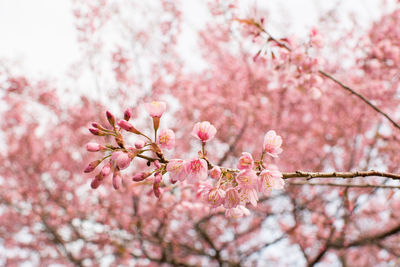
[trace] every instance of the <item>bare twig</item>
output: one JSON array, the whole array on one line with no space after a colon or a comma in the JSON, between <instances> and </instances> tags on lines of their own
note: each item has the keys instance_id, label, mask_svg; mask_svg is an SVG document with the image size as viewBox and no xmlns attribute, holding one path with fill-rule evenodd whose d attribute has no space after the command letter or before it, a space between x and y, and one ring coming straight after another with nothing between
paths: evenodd
<instances>
[{"instance_id":1,"label":"bare twig","mask_svg":"<svg viewBox=\"0 0 400 267\"><path fill-rule=\"evenodd\" d=\"M321 186L326 186L345 187L349 187L368 188L375 188L394 189L400 189L400 184L399 186L393 185L388 185L368 184L361 184L341 183L321 183L302 181L299 181L295 182L290 182L287 184L294 185L302 185Z\"/></svg>"},{"instance_id":2,"label":"bare twig","mask_svg":"<svg viewBox=\"0 0 400 267\"><path fill-rule=\"evenodd\" d=\"M391 173L387 172L382 172L371 170L369 171L365 171L343 172L307 172L299 171L286 173L282 173L284 179L297 178L305 178L309 179L318 178L349 178L364 177L373 176L386 177L394 179L400 180L400 174Z\"/></svg>"},{"instance_id":3,"label":"bare twig","mask_svg":"<svg viewBox=\"0 0 400 267\"><path fill-rule=\"evenodd\" d=\"M334 77L330 74L322 70L318 70L319 73L326 78L330 79L331 80L352 94L356 96L380 114L390 121L393 126L399 129L400 129L400 125L391 118L388 114L384 112L376 106L374 104L361 94L350 87L346 85ZM279 40L274 37L265 29L260 24L253 20L238 20L241 22L255 26L255 27L268 36L268 41L272 40L276 43L281 47L289 51L293 50L285 43Z\"/></svg>"}]
</instances>

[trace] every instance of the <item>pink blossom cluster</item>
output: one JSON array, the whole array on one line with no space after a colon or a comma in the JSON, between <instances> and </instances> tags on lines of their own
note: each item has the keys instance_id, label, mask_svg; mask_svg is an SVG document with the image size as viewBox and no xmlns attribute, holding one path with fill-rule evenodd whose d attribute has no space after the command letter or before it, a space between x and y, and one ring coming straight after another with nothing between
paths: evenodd
<instances>
[{"instance_id":1,"label":"pink blossom cluster","mask_svg":"<svg viewBox=\"0 0 400 267\"><path fill-rule=\"evenodd\" d=\"M256 208L259 193L268 194L271 189L283 189L284 183L281 172L273 165L267 165L264 156L278 157L281 152L282 138L272 130L266 133L263 144L261 158L255 161L249 152L243 152L237 164L237 169L233 169L217 166L211 163L207 157L207 153L205 149L206 143L210 141L215 137L217 130L210 122L206 121L195 123L191 135L201 141L202 149L197 156L187 160L177 158L168 160L164 157L163 149L171 150L175 144L175 133L170 129L162 129L157 135L160 119L166 109L166 104L162 102L151 102L144 105L146 110L153 120L154 134L154 139L152 139L134 127L130 120L132 114L129 109L124 113L124 119L117 121L111 112L106 112L108 128L97 123L92 123L91 133L98 136L110 136L115 140L115 144L102 145L97 143L88 143L85 148L90 152L103 152L105 156L92 162L83 171L87 173L94 171L100 164L104 162L103 166L92 181L90 186L94 189L98 188L105 178L112 174L112 184L115 189L119 189L122 182L121 170L127 169L135 158L139 158L147 161L147 165L151 166L152 170L135 173L132 177L132 181L152 183L154 195L158 198L162 197L163 188L178 183L190 186L197 192L196 196L214 209L221 208L225 210L226 216L239 218L250 213L246 206L248 202ZM133 146L126 146L122 133L124 131L133 133L147 140L140 139L135 142ZM169 179L162 180L167 173Z\"/></svg>"}]
</instances>

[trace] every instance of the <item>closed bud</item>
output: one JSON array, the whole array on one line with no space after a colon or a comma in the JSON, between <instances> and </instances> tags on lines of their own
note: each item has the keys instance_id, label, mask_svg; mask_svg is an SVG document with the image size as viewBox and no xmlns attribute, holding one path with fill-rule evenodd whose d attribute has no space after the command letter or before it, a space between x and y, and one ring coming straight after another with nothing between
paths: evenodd
<instances>
[{"instance_id":1,"label":"closed bud","mask_svg":"<svg viewBox=\"0 0 400 267\"><path fill-rule=\"evenodd\" d=\"M114 172L113 178L112 179L112 183L115 190L118 190L120 188L122 179L121 178L120 173L118 172Z\"/></svg>"},{"instance_id":2,"label":"closed bud","mask_svg":"<svg viewBox=\"0 0 400 267\"><path fill-rule=\"evenodd\" d=\"M109 161L108 163L104 165L101 171L101 175L104 177L108 176L111 172L111 162Z\"/></svg>"},{"instance_id":3,"label":"closed bud","mask_svg":"<svg viewBox=\"0 0 400 267\"><path fill-rule=\"evenodd\" d=\"M161 192L162 193L160 188L160 184L156 183L158 184L154 183L156 184L153 184L153 189L154 195L158 198L162 197L161 196Z\"/></svg>"},{"instance_id":4,"label":"closed bud","mask_svg":"<svg viewBox=\"0 0 400 267\"><path fill-rule=\"evenodd\" d=\"M98 129L94 128L89 128L89 131L94 135L99 136L103 136L106 134Z\"/></svg>"},{"instance_id":5,"label":"closed bud","mask_svg":"<svg viewBox=\"0 0 400 267\"><path fill-rule=\"evenodd\" d=\"M101 149L103 148L100 144L91 142L87 144L86 147L87 151L92 152L97 152Z\"/></svg>"},{"instance_id":6,"label":"closed bud","mask_svg":"<svg viewBox=\"0 0 400 267\"><path fill-rule=\"evenodd\" d=\"M97 189L100 185L101 184L101 180L96 177L96 178L93 179L90 185L92 189Z\"/></svg>"},{"instance_id":7,"label":"closed bud","mask_svg":"<svg viewBox=\"0 0 400 267\"><path fill-rule=\"evenodd\" d=\"M86 168L84 169L84 173L89 173L93 171L101 162L101 160L98 160L94 161L88 164Z\"/></svg>"},{"instance_id":8,"label":"closed bud","mask_svg":"<svg viewBox=\"0 0 400 267\"><path fill-rule=\"evenodd\" d=\"M145 179L150 176L150 173L142 172L140 173L135 174L132 178L132 181L137 182L143 181Z\"/></svg>"},{"instance_id":9,"label":"closed bud","mask_svg":"<svg viewBox=\"0 0 400 267\"><path fill-rule=\"evenodd\" d=\"M136 134L140 134L140 133L137 129L136 130L132 124L125 120L119 120L118 123L119 126L123 129L127 131L132 132Z\"/></svg>"},{"instance_id":10,"label":"closed bud","mask_svg":"<svg viewBox=\"0 0 400 267\"><path fill-rule=\"evenodd\" d=\"M141 149L145 146L145 142L142 140L137 140L134 144L135 148L137 149Z\"/></svg>"},{"instance_id":11,"label":"closed bud","mask_svg":"<svg viewBox=\"0 0 400 267\"><path fill-rule=\"evenodd\" d=\"M116 163L119 168L120 169L122 170L128 168L130 164L131 160L131 159L127 153L121 153L116 159Z\"/></svg>"},{"instance_id":12,"label":"closed bud","mask_svg":"<svg viewBox=\"0 0 400 267\"><path fill-rule=\"evenodd\" d=\"M100 124L96 122L93 122L91 123L92 127L97 128L101 128L101 125Z\"/></svg>"},{"instance_id":13,"label":"closed bud","mask_svg":"<svg viewBox=\"0 0 400 267\"><path fill-rule=\"evenodd\" d=\"M156 161L155 159L154 164L157 169L160 169L161 167L161 165L157 159Z\"/></svg>"},{"instance_id":14,"label":"closed bud","mask_svg":"<svg viewBox=\"0 0 400 267\"><path fill-rule=\"evenodd\" d=\"M130 119L132 115L131 110L128 108L127 108L124 113L124 120L128 121Z\"/></svg>"},{"instance_id":15,"label":"closed bud","mask_svg":"<svg viewBox=\"0 0 400 267\"><path fill-rule=\"evenodd\" d=\"M107 119L110 124L110 125L114 127L115 123L115 118L113 114L109 111L106 111L106 113Z\"/></svg>"}]
</instances>

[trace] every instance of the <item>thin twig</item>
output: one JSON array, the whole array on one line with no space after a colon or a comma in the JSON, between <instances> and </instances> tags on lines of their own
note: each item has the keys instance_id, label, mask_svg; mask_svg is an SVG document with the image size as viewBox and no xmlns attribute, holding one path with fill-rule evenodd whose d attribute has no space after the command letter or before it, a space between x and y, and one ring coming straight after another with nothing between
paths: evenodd
<instances>
[{"instance_id":1,"label":"thin twig","mask_svg":"<svg viewBox=\"0 0 400 267\"><path fill-rule=\"evenodd\" d=\"M367 188L375 188L394 189L400 189L400 184L399 186L391 185L387 185L367 184L361 184L341 183L324 183L310 182L302 181L298 181L296 182L290 182L287 184L294 185L302 185L321 186L327 186L344 187L348 187Z\"/></svg>"},{"instance_id":2,"label":"thin twig","mask_svg":"<svg viewBox=\"0 0 400 267\"><path fill-rule=\"evenodd\" d=\"M391 122L393 126L399 129L400 129L400 125L391 118L388 114L384 112L376 106L374 104L361 94L357 92L334 77L330 74L320 69L320 70L317 71L323 76L331 80L343 88L359 98L368 105L376 111L382 115ZM249 24L253 25L268 36L268 40L271 40L277 43L279 46L284 48L290 52L292 49L285 43L280 41L274 37L265 29L258 23L250 20L245 23Z\"/></svg>"},{"instance_id":3,"label":"thin twig","mask_svg":"<svg viewBox=\"0 0 400 267\"><path fill-rule=\"evenodd\" d=\"M309 179L318 178L351 178L362 177L373 176L386 177L394 179L400 180L400 174L391 173L387 172L382 172L371 170L369 171L365 171L343 172L308 172L298 171L294 172L282 173L284 179L297 178L305 178Z\"/></svg>"}]
</instances>

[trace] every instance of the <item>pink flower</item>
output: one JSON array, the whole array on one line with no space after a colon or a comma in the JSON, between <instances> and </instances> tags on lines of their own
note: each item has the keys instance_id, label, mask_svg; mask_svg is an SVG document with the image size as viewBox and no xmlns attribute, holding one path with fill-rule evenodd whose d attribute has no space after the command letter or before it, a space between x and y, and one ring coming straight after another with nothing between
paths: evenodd
<instances>
[{"instance_id":1,"label":"pink flower","mask_svg":"<svg viewBox=\"0 0 400 267\"><path fill-rule=\"evenodd\" d=\"M180 181L186 180L185 179L187 174L185 165L186 163L184 160L180 159L173 159L169 161L169 162L166 169L170 176L171 182L174 183L179 180Z\"/></svg>"},{"instance_id":2,"label":"pink flower","mask_svg":"<svg viewBox=\"0 0 400 267\"><path fill-rule=\"evenodd\" d=\"M264 138L263 148L266 153L273 157L278 157L278 153L279 155L282 151L282 149L280 147L282 143L282 138L279 136L277 136L275 131L271 130L267 132Z\"/></svg>"},{"instance_id":3,"label":"pink flower","mask_svg":"<svg viewBox=\"0 0 400 267\"><path fill-rule=\"evenodd\" d=\"M240 198L242 203L246 203L250 202L255 208L257 205L258 197L257 192L255 189L247 188L242 188L240 192Z\"/></svg>"},{"instance_id":4,"label":"pink flower","mask_svg":"<svg viewBox=\"0 0 400 267\"><path fill-rule=\"evenodd\" d=\"M257 184L257 177L256 172L250 169L246 169L241 171L236 178L236 182L237 181L240 188L242 189L246 188L251 189L255 188Z\"/></svg>"},{"instance_id":5,"label":"pink flower","mask_svg":"<svg viewBox=\"0 0 400 267\"><path fill-rule=\"evenodd\" d=\"M224 216L234 218L239 218L241 217L250 215L250 211L248 209L241 205L238 206L234 208L228 209L227 209Z\"/></svg>"},{"instance_id":6,"label":"pink flower","mask_svg":"<svg viewBox=\"0 0 400 267\"><path fill-rule=\"evenodd\" d=\"M173 148L175 144L175 136L174 132L170 129L164 129L160 131L159 136L157 142L162 149L167 149L169 150Z\"/></svg>"},{"instance_id":7,"label":"pink flower","mask_svg":"<svg viewBox=\"0 0 400 267\"><path fill-rule=\"evenodd\" d=\"M282 174L280 171L276 170L264 170L260 173L259 178L259 191L262 192L266 193L269 189L283 189L285 184L284 180L282 178Z\"/></svg>"},{"instance_id":8,"label":"pink flower","mask_svg":"<svg viewBox=\"0 0 400 267\"><path fill-rule=\"evenodd\" d=\"M219 179L221 176L221 169L217 166L213 167L210 171L210 174L211 178L215 179Z\"/></svg>"},{"instance_id":9,"label":"pink flower","mask_svg":"<svg viewBox=\"0 0 400 267\"><path fill-rule=\"evenodd\" d=\"M227 190L226 193L224 204L224 207L228 209L234 208L240 204L240 200L239 195L236 189L235 188L231 188Z\"/></svg>"},{"instance_id":10,"label":"pink flower","mask_svg":"<svg viewBox=\"0 0 400 267\"><path fill-rule=\"evenodd\" d=\"M187 173L187 179L188 183L194 184L200 180L204 180L207 179L208 175L207 170L207 162L203 159L199 159L195 158L185 164L185 168Z\"/></svg>"},{"instance_id":11,"label":"pink flower","mask_svg":"<svg viewBox=\"0 0 400 267\"><path fill-rule=\"evenodd\" d=\"M166 109L166 103L164 102L160 102L154 101L152 102L143 104L145 105L146 112L147 111L151 117L155 117L160 118L165 111Z\"/></svg>"},{"instance_id":12,"label":"pink flower","mask_svg":"<svg viewBox=\"0 0 400 267\"><path fill-rule=\"evenodd\" d=\"M216 133L216 128L211 124L207 121L202 121L204 122L199 122L195 124L191 134L195 137L202 141L202 142L206 142L214 138L214 137Z\"/></svg>"},{"instance_id":13,"label":"pink flower","mask_svg":"<svg viewBox=\"0 0 400 267\"><path fill-rule=\"evenodd\" d=\"M203 200L209 205L214 208L216 208L224 203L225 197L225 191L221 189L217 188L211 188L209 191L204 194L203 195Z\"/></svg>"},{"instance_id":14,"label":"pink flower","mask_svg":"<svg viewBox=\"0 0 400 267\"><path fill-rule=\"evenodd\" d=\"M238 165L237 163L237 168L242 170L245 169L252 169L254 165L254 162L251 154L246 152L243 152L241 157L240 157Z\"/></svg>"}]
</instances>

